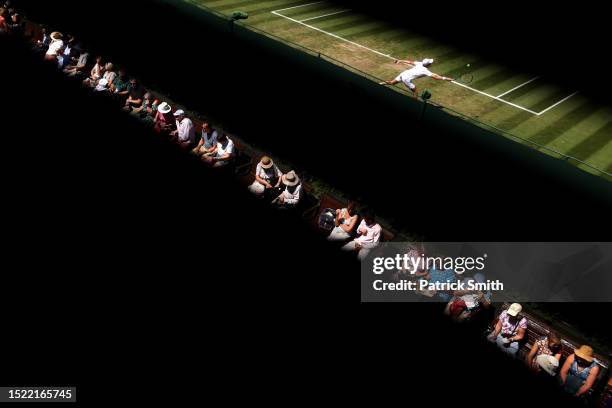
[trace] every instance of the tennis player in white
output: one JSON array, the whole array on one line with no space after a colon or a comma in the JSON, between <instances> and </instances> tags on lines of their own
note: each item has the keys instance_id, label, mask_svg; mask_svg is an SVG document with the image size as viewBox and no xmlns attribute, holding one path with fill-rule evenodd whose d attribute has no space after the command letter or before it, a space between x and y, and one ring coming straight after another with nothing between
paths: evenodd
<instances>
[{"instance_id":1,"label":"tennis player in white","mask_svg":"<svg viewBox=\"0 0 612 408\"><path fill-rule=\"evenodd\" d=\"M411 81L426 76L438 80L453 81L452 78L441 76L430 71L427 67L435 61L430 58L426 58L421 61L405 60L395 60L395 64L412 65L414 67L400 73L395 79L381 82L380 85L394 85L402 81L413 93L418 95L416 85Z\"/></svg>"}]
</instances>

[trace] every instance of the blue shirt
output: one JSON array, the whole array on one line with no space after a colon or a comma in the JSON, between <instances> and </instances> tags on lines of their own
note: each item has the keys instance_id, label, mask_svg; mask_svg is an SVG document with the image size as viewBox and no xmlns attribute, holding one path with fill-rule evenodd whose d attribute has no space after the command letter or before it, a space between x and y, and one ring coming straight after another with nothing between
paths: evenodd
<instances>
[{"instance_id":1,"label":"blue shirt","mask_svg":"<svg viewBox=\"0 0 612 408\"><path fill-rule=\"evenodd\" d=\"M434 283L438 282L442 283L449 282L456 282L456 277L454 272L452 269L442 270L437 270L434 266L429 272L430 278L430 282ZM449 301L452 297L448 293L438 292L437 294L441 299L445 301Z\"/></svg>"},{"instance_id":2,"label":"blue shirt","mask_svg":"<svg viewBox=\"0 0 612 408\"><path fill-rule=\"evenodd\" d=\"M206 133L203 129L202 134L203 145L205 149L209 149L216 145L217 143L217 139L218 135L216 130L213 130L211 134Z\"/></svg>"}]
</instances>

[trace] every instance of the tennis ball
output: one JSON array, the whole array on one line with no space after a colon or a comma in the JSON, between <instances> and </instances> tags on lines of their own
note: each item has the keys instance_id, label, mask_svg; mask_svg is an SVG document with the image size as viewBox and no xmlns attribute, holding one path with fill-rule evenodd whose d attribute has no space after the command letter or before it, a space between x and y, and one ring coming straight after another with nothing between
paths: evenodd
<instances>
[{"instance_id":1,"label":"tennis ball","mask_svg":"<svg viewBox=\"0 0 612 408\"><path fill-rule=\"evenodd\" d=\"M469 69L470 65L469 63L465 65L467 66L465 67L468 67Z\"/></svg>"}]
</instances>

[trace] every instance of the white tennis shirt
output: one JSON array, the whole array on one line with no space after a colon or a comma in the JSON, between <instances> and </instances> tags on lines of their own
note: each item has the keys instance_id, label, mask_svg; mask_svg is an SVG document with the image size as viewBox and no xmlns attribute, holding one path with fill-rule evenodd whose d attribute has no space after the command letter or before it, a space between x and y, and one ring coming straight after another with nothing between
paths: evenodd
<instances>
[{"instance_id":1,"label":"white tennis shirt","mask_svg":"<svg viewBox=\"0 0 612 408\"><path fill-rule=\"evenodd\" d=\"M426 76L432 76L432 72L428 70L425 66L423 66L422 62L415 62L414 67L404 71L398 75L395 79L396 81L400 81L407 85L415 79L420 78Z\"/></svg>"}]
</instances>

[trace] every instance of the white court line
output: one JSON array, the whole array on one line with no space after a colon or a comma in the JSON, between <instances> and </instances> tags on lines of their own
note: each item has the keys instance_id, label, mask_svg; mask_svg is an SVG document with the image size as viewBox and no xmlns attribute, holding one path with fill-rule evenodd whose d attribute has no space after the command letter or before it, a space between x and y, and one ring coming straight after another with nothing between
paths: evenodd
<instances>
[{"instance_id":1,"label":"white court line","mask_svg":"<svg viewBox=\"0 0 612 408\"><path fill-rule=\"evenodd\" d=\"M352 11L347 9L348 10L344 10L331 13L319 16L309 18L302 20L299 21L302 22L318 19L321 18L338 14L350 11Z\"/></svg>"},{"instance_id":2,"label":"white court line","mask_svg":"<svg viewBox=\"0 0 612 408\"><path fill-rule=\"evenodd\" d=\"M323 30L313 26L287 16L281 14L277 12L280 10L272 11L272 13L278 16L289 20L302 25L311 29L328 35L356 46L367 50L377 54L384 57L395 60L396 58L389 56L391 55L381 53L381 52L374 50L360 44L356 43L334 34Z\"/></svg>"},{"instance_id":3,"label":"white court line","mask_svg":"<svg viewBox=\"0 0 612 408\"><path fill-rule=\"evenodd\" d=\"M577 91L564 98L552 105L542 111L536 114L539 116L546 112L563 102L570 98L579 92Z\"/></svg>"},{"instance_id":4,"label":"white court line","mask_svg":"<svg viewBox=\"0 0 612 408\"><path fill-rule=\"evenodd\" d=\"M514 90L518 89L523 86L528 84L529 83L534 81L540 77L535 77L531 79L509 90L499 95L497 95L498 98L503 96L514 91Z\"/></svg>"},{"instance_id":5,"label":"white court line","mask_svg":"<svg viewBox=\"0 0 612 408\"><path fill-rule=\"evenodd\" d=\"M323 30L313 26L287 16L285 16L277 12L285 9L278 10L272 11L272 14L279 16L314 30L333 37L369 51L381 56L391 59L395 60L398 59L391 56L346 39L337 35ZM491 95L455 81L451 82L455 84L471 90L480 94L484 95L501 102L536 115L540 115L538 113L523 107L504 100L492 95Z\"/></svg>"},{"instance_id":6,"label":"white court line","mask_svg":"<svg viewBox=\"0 0 612 408\"><path fill-rule=\"evenodd\" d=\"M292 7L285 8L276 10L271 13L276 14L278 14L275 12L287 10L304 7L306 6L323 3L326 1L316 1L318 2L309 3L296 6Z\"/></svg>"},{"instance_id":7,"label":"white court line","mask_svg":"<svg viewBox=\"0 0 612 408\"><path fill-rule=\"evenodd\" d=\"M513 103L502 99L498 97L488 94L484 92L468 86L459 82L453 81L451 82L455 84L471 90L480 94L484 95L501 102L505 103L509 105L528 112L532 114L540 116L538 115L540 114L536 112Z\"/></svg>"}]
</instances>

